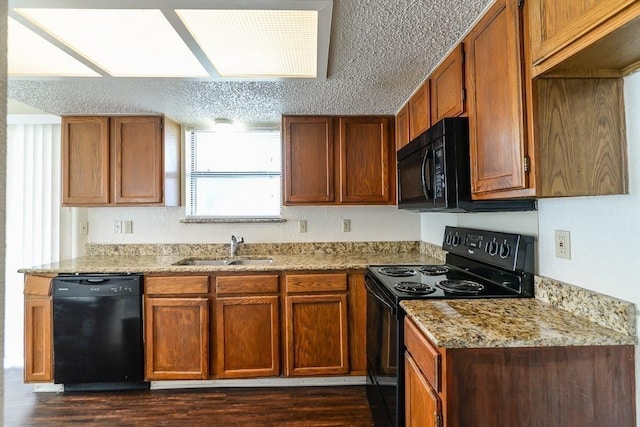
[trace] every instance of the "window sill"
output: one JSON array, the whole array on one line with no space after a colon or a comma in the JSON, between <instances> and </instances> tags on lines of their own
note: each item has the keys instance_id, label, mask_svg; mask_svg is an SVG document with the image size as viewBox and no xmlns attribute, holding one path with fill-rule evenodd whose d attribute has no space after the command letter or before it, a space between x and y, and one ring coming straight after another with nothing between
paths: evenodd
<instances>
[{"instance_id":1,"label":"window sill","mask_svg":"<svg viewBox=\"0 0 640 427\"><path fill-rule=\"evenodd\" d=\"M204 217L200 218L193 217L195 218L185 218L180 220L181 223L191 224L208 223L277 223L286 222L286 219L282 218L208 218Z\"/></svg>"}]
</instances>

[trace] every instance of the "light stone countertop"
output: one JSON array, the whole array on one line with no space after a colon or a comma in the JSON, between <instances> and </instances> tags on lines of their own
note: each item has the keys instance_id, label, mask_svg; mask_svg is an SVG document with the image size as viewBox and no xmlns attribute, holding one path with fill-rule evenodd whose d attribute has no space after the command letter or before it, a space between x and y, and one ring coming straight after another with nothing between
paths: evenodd
<instances>
[{"instance_id":1,"label":"light stone countertop","mask_svg":"<svg viewBox=\"0 0 640 427\"><path fill-rule=\"evenodd\" d=\"M636 345L635 337L617 332L536 299L531 298L515 299L466 299L444 300L413 300L400 302L406 313L435 345L445 348L533 347L552 346L625 345Z\"/></svg>"},{"instance_id":2,"label":"light stone countertop","mask_svg":"<svg viewBox=\"0 0 640 427\"><path fill-rule=\"evenodd\" d=\"M100 256L96 255L66 260L43 265L20 269L20 273L43 274L95 273L191 273L240 272L303 270L327 271L332 270L356 270L365 269L368 265L385 264L438 264L442 262L427 255L416 252L401 252L399 253L351 253L329 254L309 254L291 255L277 254L263 256L273 259L272 264L262 265L254 265L186 266L177 266L173 264L186 258L208 258L204 256L191 257L181 256L153 256L149 255L135 256ZM263 258L261 255L237 256L237 258ZM214 259L224 259L229 257L221 256L213 256Z\"/></svg>"}]
</instances>

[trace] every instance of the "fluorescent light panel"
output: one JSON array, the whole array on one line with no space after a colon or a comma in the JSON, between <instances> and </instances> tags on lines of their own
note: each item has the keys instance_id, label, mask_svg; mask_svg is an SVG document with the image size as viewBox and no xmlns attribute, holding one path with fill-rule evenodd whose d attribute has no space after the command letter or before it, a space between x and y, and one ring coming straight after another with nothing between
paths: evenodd
<instances>
[{"instance_id":1,"label":"fluorescent light panel","mask_svg":"<svg viewBox=\"0 0 640 427\"><path fill-rule=\"evenodd\" d=\"M310 10L175 10L178 15L218 72L223 77L288 77L317 78L318 11Z\"/></svg>"},{"instance_id":2,"label":"fluorescent light panel","mask_svg":"<svg viewBox=\"0 0 640 427\"><path fill-rule=\"evenodd\" d=\"M91 77L100 77L100 75L68 54L44 39L10 17L8 23L8 74L15 76L56 76Z\"/></svg>"},{"instance_id":3,"label":"fluorescent light panel","mask_svg":"<svg viewBox=\"0 0 640 427\"><path fill-rule=\"evenodd\" d=\"M101 9L42 9L27 8L15 10L113 76L124 77L208 77L208 74L159 10L145 10L131 9L123 10Z\"/></svg>"}]
</instances>

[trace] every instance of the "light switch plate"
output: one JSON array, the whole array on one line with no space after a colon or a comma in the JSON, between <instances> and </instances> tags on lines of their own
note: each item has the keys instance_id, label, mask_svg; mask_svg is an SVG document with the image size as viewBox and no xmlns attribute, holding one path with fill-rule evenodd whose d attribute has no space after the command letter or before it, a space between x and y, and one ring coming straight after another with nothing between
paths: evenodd
<instances>
[{"instance_id":1,"label":"light switch plate","mask_svg":"<svg viewBox=\"0 0 640 427\"><path fill-rule=\"evenodd\" d=\"M123 232L126 234L132 234L132 221L123 221Z\"/></svg>"},{"instance_id":2,"label":"light switch plate","mask_svg":"<svg viewBox=\"0 0 640 427\"><path fill-rule=\"evenodd\" d=\"M350 232L351 230L351 224L350 219L342 219L342 232Z\"/></svg>"},{"instance_id":3,"label":"light switch plate","mask_svg":"<svg viewBox=\"0 0 640 427\"><path fill-rule=\"evenodd\" d=\"M114 220L114 226L113 230L114 234L122 234L122 221L120 220Z\"/></svg>"},{"instance_id":4,"label":"light switch plate","mask_svg":"<svg viewBox=\"0 0 640 427\"><path fill-rule=\"evenodd\" d=\"M298 232L301 233L306 233L307 231L307 221L305 220L298 220Z\"/></svg>"},{"instance_id":5,"label":"light switch plate","mask_svg":"<svg viewBox=\"0 0 640 427\"><path fill-rule=\"evenodd\" d=\"M569 260L571 259L571 249L570 232L563 230L555 230L555 253L556 257Z\"/></svg>"}]
</instances>

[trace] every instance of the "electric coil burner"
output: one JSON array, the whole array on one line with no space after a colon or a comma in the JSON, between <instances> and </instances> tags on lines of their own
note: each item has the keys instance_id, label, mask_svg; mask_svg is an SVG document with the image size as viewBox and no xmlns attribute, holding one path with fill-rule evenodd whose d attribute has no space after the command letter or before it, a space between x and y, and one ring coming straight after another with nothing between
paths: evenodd
<instances>
[{"instance_id":1,"label":"electric coil burner","mask_svg":"<svg viewBox=\"0 0 640 427\"><path fill-rule=\"evenodd\" d=\"M431 286L416 282L412 282L404 281L406 282L401 282L395 285L394 288L405 293L413 295L424 295L432 293L437 289Z\"/></svg>"},{"instance_id":2,"label":"electric coil burner","mask_svg":"<svg viewBox=\"0 0 640 427\"><path fill-rule=\"evenodd\" d=\"M445 263L441 265L369 265L365 278L367 290L367 359L368 383L367 392L376 425L404 427L404 336L403 329L404 313L399 303L406 299L507 298L533 297L534 249L534 238L528 236L452 227L446 227L442 247L447 253Z\"/></svg>"},{"instance_id":3,"label":"electric coil burner","mask_svg":"<svg viewBox=\"0 0 640 427\"><path fill-rule=\"evenodd\" d=\"M392 277L407 277L414 276L417 272L414 270L409 268L401 267L387 266L389 267L382 267L378 270L381 274Z\"/></svg>"},{"instance_id":4,"label":"electric coil burner","mask_svg":"<svg viewBox=\"0 0 640 427\"><path fill-rule=\"evenodd\" d=\"M483 291L485 287L481 284L473 281L467 280L443 280L436 283L436 286L446 291L459 294L463 294L474 295L479 293Z\"/></svg>"},{"instance_id":5,"label":"electric coil burner","mask_svg":"<svg viewBox=\"0 0 640 427\"><path fill-rule=\"evenodd\" d=\"M424 265L419 268L420 272L426 275L440 275L448 272L449 270L446 266L442 265Z\"/></svg>"}]
</instances>

